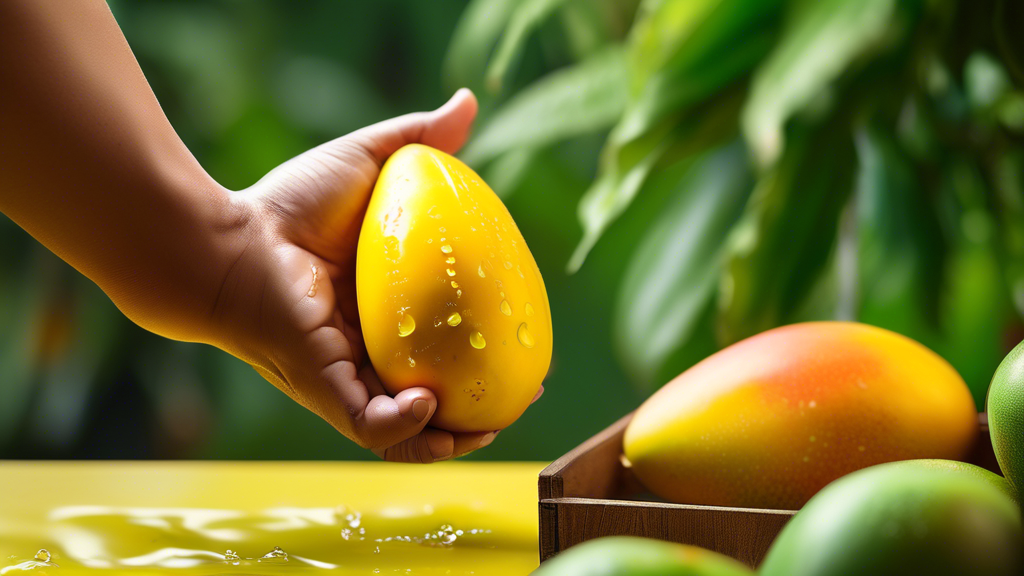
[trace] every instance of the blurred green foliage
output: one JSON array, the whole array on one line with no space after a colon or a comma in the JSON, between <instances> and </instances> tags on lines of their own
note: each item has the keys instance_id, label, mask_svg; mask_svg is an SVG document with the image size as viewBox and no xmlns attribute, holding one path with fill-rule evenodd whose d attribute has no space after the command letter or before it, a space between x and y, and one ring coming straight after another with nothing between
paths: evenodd
<instances>
[{"instance_id":1,"label":"blurred green foliage","mask_svg":"<svg viewBox=\"0 0 1024 576\"><path fill-rule=\"evenodd\" d=\"M243 189L279 163L313 145L389 116L436 107L458 86L473 87L482 103L475 134L461 154L502 196L531 247L546 281L555 325L554 361L544 397L475 459L553 459L638 405L648 393L720 347L778 324L815 319L857 319L908 334L944 355L964 375L981 406L989 379L1003 354L1024 336L1024 48L1014 25L1024 14L1013 0L515 0L334 2L111 0L112 9L171 122L201 163L228 188ZM0 387L0 457L372 458L262 380L247 365L209 347L172 342L145 333L123 318L101 291L0 217Z\"/></svg>"},{"instance_id":2,"label":"blurred green foliage","mask_svg":"<svg viewBox=\"0 0 1024 576\"><path fill-rule=\"evenodd\" d=\"M818 319L859 320L892 329L923 342L947 358L966 379L980 408L997 362L1021 338L1024 309L1024 163L1023 47L1013 21L1024 13L1013 0L646 0L524 2L503 13L508 27L488 41L499 46L482 77L503 103L481 128L465 155L487 174L489 162L500 170L507 158L538 158L589 131L604 139L595 179L579 202L577 216L584 233L567 266L572 271L604 266L602 247L615 243L628 264L615 306L613 340L621 364L642 390L651 391L716 349L779 324ZM572 60L521 88L503 88L501 80L515 77L509 45L524 46L520 21L526 19L544 44L545 24L557 23ZM596 22L636 8L626 33L608 34ZM581 53L571 48L576 37L600 38ZM588 20L569 16L574 10L600 15ZM467 12L480 11L487 1L475 0ZM529 172L529 161L516 161L517 170ZM491 48L481 40L476 53Z\"/></svg>"}]
</instances>

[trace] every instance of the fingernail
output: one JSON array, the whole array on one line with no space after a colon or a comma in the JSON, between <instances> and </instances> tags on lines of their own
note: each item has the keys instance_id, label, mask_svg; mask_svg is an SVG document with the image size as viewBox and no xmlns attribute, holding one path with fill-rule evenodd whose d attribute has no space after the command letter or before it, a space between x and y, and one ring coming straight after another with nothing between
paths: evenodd
<instances>
[{"instance_id":1,"label":"fingernail","mask_svg":"<svg viewBox=\"0 0 1024 576\"><path fill-rule=\"evenodd\" d=\"M422 399L417 399L413 404L413 414L417 421L423 421L426 417L429 411L429 404L426 400Z\"/></svg>"},{"instance_id":2,"label":"fingernail","mask_svg":"<svg viewBox=\"0 0 1024 576\"><path fill-rule=\"evenodd\" d=\"M453 455L454 445L452 435L444 432L427 429L426 437L427 445L432 457L435 461L449 458Z\"/></svg>"},{"instance_id":3,"label":"fingernail","mask_svg":"<svg viewBox=\"0 0 1024 576\"><path fill-rule=\"evenodd\" d=\"M497 434L494 431L483 436L480 441L478 447L482 448L491 444Z\"/></svg>"}]
</instances>

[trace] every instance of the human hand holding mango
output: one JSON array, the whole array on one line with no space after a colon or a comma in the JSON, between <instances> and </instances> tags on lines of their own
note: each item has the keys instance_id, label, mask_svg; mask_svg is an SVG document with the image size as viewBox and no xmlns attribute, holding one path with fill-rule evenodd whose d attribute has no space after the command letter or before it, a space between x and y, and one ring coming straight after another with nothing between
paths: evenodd
<instances>
[{"instance_id":1,"label":"human hand holding mango","mask_svg":"<svg viewBox=\"0 0 1024 576\"><path fill-rule=\"evenodd\" d=\"M392 119L322 145L283 164L245 191L230 193L205 172L170 126L104 1L42 2L19 0L0 4L0 76L18 80L0 94L0 210L71 265L97 283L127 316L142 327L172 339L213 344L252 364L263 376L353 440L388 460L426 462L458 456L491 442L495 429L450 432L426 427L438 406L436 391L406 383L390 398L367 359L359 324L355 286L356 243L374 183L386 158L404 145L419 142L453 154L465 140L477 109L474 97L463 90L440 110Z\"/></svg>"},{"instance_id":2,"label":"human hand holding mango","mask_svg":"<svg viewBox=\"0 0 1024 576\"><path fill-rule=\"evenodd\" d=\"M490 443L496 431L492 428L453 432L426 427L439 405L432 389L408 385L390 397L366 355L356 297L356 247L364 215L382 165L399 148L415 141L455 153L465 140L476 111L476 101L470 92L463 90L438 111L403 116L361 130L315 148L279 166L251 188L238 194L247 216L240 233L250 239L226 277L213 314L225 331L217 345L252 364L266 379L360 445L391 461L428 462L458 456ZM388 298L383 291L367 296L369 302Z\"/></svg>"}]
</instances>

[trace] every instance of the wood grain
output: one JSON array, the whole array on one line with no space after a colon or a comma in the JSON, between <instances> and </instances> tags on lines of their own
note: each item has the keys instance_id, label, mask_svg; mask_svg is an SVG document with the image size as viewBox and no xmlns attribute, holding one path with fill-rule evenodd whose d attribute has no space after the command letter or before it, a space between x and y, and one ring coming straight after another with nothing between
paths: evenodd
<instances>
[{"instance_id":1,"label":"wood grain","mask_svg":"<svg viewBox=\"0 0 1024 576\"><path fill-rule=\"evenodd\" d=\"M752 567L760 563L774 539L796 511L786 510L746 509L678 504L654 501L621 460L623 434L632 417L630 413L551 464L540 473L538 484L540 534L539 549L541 562L578 543L608 535L630 535L654 538L694 545L728 555ZM992 451L985 414L979 414L979 438L967 460L999 474L999 469Z\"/></svg>"}]
</instances>

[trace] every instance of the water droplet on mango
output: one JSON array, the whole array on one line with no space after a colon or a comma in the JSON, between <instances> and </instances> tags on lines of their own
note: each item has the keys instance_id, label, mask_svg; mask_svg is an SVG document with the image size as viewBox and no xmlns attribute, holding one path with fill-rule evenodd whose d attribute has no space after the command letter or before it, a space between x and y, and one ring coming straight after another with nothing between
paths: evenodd
<instances>
[{"instance_id":1,"label":"water droplet on mango","mask_svg":"<svg viewBox=\"0 0 1024 576\"><path fill-rule=\"evenodd\" d=\"M451 254L452 250L451 246L447 244L441 246L441 251L446 254Z\"/></svg>"},{"instance_id":2,"label":"water droplet on mango","mask_svg":"<svg viewBox=\"0 0 1024 576\"><path fill-rule=\"evenodd\" d=\"M500 311L506 316L512 316L512 311L511 307L507 301L508 300L502 300L500 304Z\"/></svg>"},{"instance_id":3,"label":"water droplet on mango","mask_svg":"<svg viewBox=\"0 0 1024 576\"><path fill-rule=\"evenodd\" d=\"M528 302L526 302L524 307L525 313L528 317L532 317L535 313L533 306Z\"/></svg>"},{"instance_id":4,"label":"water droplet on mango","mask_svg":"<svg viewBox=\"0 0 1024 576\"><path fill-rule=\"evenodd\" d=\"M456 327L463 321L461 316L457 311L448 317L447 322L449 326Z\"/></svg>"},{"instance_id":5,"label":"water droplet on mango","mask_svg":"<svg viewBox=\"0 0 1024 576\"><path fill-rule=\"evenodd\" d=\"M449 277L453 277L456 275L456 271L455 270L451 268L447 268L446 271Z\"/></svg>"},{"instance_id":6,"label":"water droplet on mango","mask_svg":"<svg viewBox=\"0 0 1024 576\"><path fill-rule=\"evenodd\" d=\"M474 331L470 336L470 342L473 347L477 349L481 349L485 348L486 344L485 340L482 334L478 331Z\"/></svg>"},{"instance_id":7,"label":"water droplet on mango","mask_svg":"<svg viewBox=\"0 0 1024 576\"><path fill-rule=\"evenodd\" d=\"M416 322L412 315L404 312L399 324L399 337L406 337L413 333L416 327Z\"/></svg>"},{"instance_id":8,"label":"water droplet on mango","mask_svg":"<svg viewBox=\"0 0 1024 576\"><path fill-rule=\"evenodd\" d=\"M535 341L533 335L529 332L527 324L524 322L519 327L517 333L517 338L522 345L527 348L533 348Z\"/></svg>"}]
</instances>

